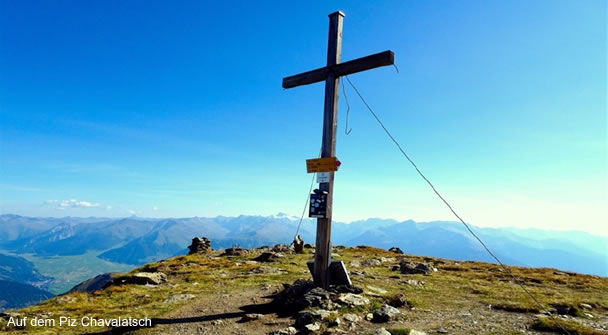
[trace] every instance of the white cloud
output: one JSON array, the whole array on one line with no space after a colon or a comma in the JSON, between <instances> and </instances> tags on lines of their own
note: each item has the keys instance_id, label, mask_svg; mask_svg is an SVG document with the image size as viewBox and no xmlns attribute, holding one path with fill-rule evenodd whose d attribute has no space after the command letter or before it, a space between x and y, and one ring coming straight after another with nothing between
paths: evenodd
<instances>
[{"instance_id":1,"label":"white cloud","mask_svg":"<svg viewBox=\"0 0 608 335\"><path fill-rule=\"evenodd\" d=\"M158 209L157 205L156 207L155 205L152 209L154 210L152 211L157 211Z\"/></svg>"},{"instance_id":2,"label":"white cloud","mask_svg":"<svg viewBox=\"0 0 608 335\"><path fill-rule=\"evenodd\" d=\"M63 201L55 200L48 200L44 202L44 205L57 205L56 209L63 210L70 208L96 208L101 206L101 204L87 201L80 201L75 199L71 199L69 200L61 200Z\"/></svg>"},{"instance_id":3,"label":"white cloud","mask_svg":"<svg viewBox=\"0 0 608 335\"><path fill-rule=\"evenodd\" d=\"M136 211L134 210L129 210L129 212L128 210L129 214L134 215L136 214Z\"/></svg>"},{"instance_id":4,"label":"white cloud","mask_svg":"<svg viewBox=\"0 0 608 335\"><path fill-rule=\"evenodd\" d=\"M110 210L112 209L112 206L108 205L104 208L109 211Z\"/></svg>"}]
</instances>

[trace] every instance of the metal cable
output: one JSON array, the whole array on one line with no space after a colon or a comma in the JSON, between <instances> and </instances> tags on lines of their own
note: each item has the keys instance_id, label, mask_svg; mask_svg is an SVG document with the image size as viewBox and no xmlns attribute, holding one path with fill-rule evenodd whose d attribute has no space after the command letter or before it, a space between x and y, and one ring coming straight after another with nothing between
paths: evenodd
<instances>
[{"instance_id":1,"label":"metal cable","mask_svg":"<svg viewBox=\"0 0 608 335\"><path fill-rule=\"evenodd\" d=\"M415 168L418 173L432 189L435 193L466 228L477 240L484 248L500 265L504 271L508 273L518 286L549 316L567 335L572 335L526 288L523 284L502 262L473 231L469 226L455 211L452 207L436 189L433 184L429 181L403 149L399 143L392 135L373 110L368 104L355 86L350 80L348 76L344 76L350 85L355 91L363 103L383 129L388 136L394 143L404 156L411 164Z\"/></svg>"},{"instance_id":2,"label":"metal cable","mask_svg":"<svg viewBox=\"0 0 608 335\"><path fill-rule=\"evenodd\" d=\"M351 133L352 129L353 128L349 129L348 124L349 119L350 107L346 93L344 82L345 81L341 80L342 88L345 101L345 102L347 106L346 114L345 131L345 135L349 135Z\"/></svg>"},{"instance_id":3,"label":"metal cable","mask_svg":"<svg viewBox=\"0 0 608 335\"><path fill-rule=\"evenodd\" d=\"M306 210L308 206L309 199L313 188L314 182L317 173L313 173L313 174L309 190L307 194L306 201L300 218L295 235L294 236L294 241L297 236L299 232L301 224L305 215ZM320 149L318 156L319 157L320 157L322 153L322 149Z\"/></svg>"},{"instance_id":4,"label":"metal cable","mask_svg":"<svg viewBox=\"0 0 608 335\"><path fill-rule=\"evenodd\" d=\"M309 202L310 194L312 191L314 183L314 178L315 180L316 173L313 173L313 174L309 190L306 197L306 201L300 218L295 235L293 240L295 240L299 232L299 230Z\"/></svg>"}]
</instances>

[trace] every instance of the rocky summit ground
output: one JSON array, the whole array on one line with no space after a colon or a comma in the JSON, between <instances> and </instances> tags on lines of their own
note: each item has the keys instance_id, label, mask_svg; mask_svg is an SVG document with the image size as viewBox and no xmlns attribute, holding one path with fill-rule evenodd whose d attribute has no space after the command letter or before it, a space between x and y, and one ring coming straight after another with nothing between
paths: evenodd
<instances>
[{"instance_id":1,"label":"rocky summit ground","mask_svg":"<svg viewBox=\"0 0 608 335\"><path fill-rule=\"evenodd\" d=\"M284 245L275 248L216 250L172 258L140 267L127 274L116 276L101 289L93 292L74 292L53 298L36 306L4 313L0 319L0 331L9 334L84 334L281 334L555 334L566 333L554 322L553 317L571 334L608 334L608 278L565 272L553 269L513 267L509 268L549 311L551 318L530 299L505 271L496 265L478 262L466 262L406 255L395 249L388 251L369 247L333 248L333 258L344 261L350 272L354 287L338 286L327 291L312 286L306 264L313 256L313 249L306 247L301 255ZM92 327L82 325L83 317L110 320L120 318L151 318L152 327ZM63 319L76 320L70 324L58 324ZM41 326L31 326L31 320L36 320Z\"/></svg>"}]
</instances>

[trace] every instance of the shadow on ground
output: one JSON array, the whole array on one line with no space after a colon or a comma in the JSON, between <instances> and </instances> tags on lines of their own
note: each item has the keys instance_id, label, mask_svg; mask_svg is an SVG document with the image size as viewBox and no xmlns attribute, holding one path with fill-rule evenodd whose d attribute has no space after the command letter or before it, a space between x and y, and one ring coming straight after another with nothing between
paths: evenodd
<instances>
[{"instance_id":1,"label":"shadow on ground","mask_svg":"<svg viewBox=\"0 0 608 335\"><path fill-rule=\"evenodd\" d=\"M239 306L240 312L223 313L218 314L197 316L193 317L177 318L151 318L151 327L143 326L132 326L116 327L105 331L93 333L83 333L89 335L105 335L124 334L128 332L135 331L144 328L152 328L158 325L165 325L172 324L204 322L209 321L229 319L241 318L247 314L254 313L267 315L268 314L282 314L275 303L269 302L270 303L245 305L240 307ZM267 298L272 298L275 296L270 296ZM241 323L245 321L237 321Z\"/></svg>"}]
</instances>

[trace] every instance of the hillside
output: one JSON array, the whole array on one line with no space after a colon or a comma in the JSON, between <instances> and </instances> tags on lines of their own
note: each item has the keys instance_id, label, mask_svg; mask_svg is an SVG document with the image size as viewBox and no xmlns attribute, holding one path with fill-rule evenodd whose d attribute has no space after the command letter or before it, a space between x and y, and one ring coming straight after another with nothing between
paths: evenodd
<instances>
[{"instance_id":1,"label":"hillside","mask_svg":"<svg viewBox=\"0 0 608 335\"><path fill-rule=\"evenodd\" d=\"M53 294L31 285L4 280L0 280L0 311L12 308L17 308L38 303L47 299L51 298Z\"/></svg>"},{"instance_id":2,"label":"hillside","mask_svg":"<svg viewBox=\"0 0 608 335\"><path fill-rule=\"evenodd\" d=\"M557 334L557 327L512 280L500 267L488 263L413 256L370 247L347 248L338 246L334 248L334 259L344 260L348 268L354 285L363 291L336 286L330 292L311 288L302 279L310 279L305 263L311 259L313 250L305 247L304 254L295 254L284 248L244 250L231 257L223 250L206 253L176 257L142 266L116 278L103 289L89 293L75 292L53 298L36 306L6 313L0 321L0 329L8 334L55 333L69 334L104 333L108 327L85 327L81 323L83 317L106 319L151 317L152 328L117 328L114 333L149 334L294 334L297 326L301 333L356 334L420 334L420 332L450 334ZM572 334L608 334L608 278L560 271L548 268L509 267L512 271ZM18 318L56 320L55 327L33 327L29 324L22 329L7 323ZM76 320L74 327L58 324L62 316ZM265 262L259 257L264 251L269 258ZM413 273L421 269L428 273Z\"/></svg>"},{"instance_id":3,"label":"hillside","mask_svg":"<svg viewBox=\"0 0 608 335\"><path fill-rule=\"evenodd\" d=\"M21 257L8 255L0 254L0 280L4 280L24 283L33 284L38 286L42 286L50 280L51 278L41 275L35 267L33 263ZM2 294L0 290L0 298L1 300Z\"/></svg>"}]
</instances>

